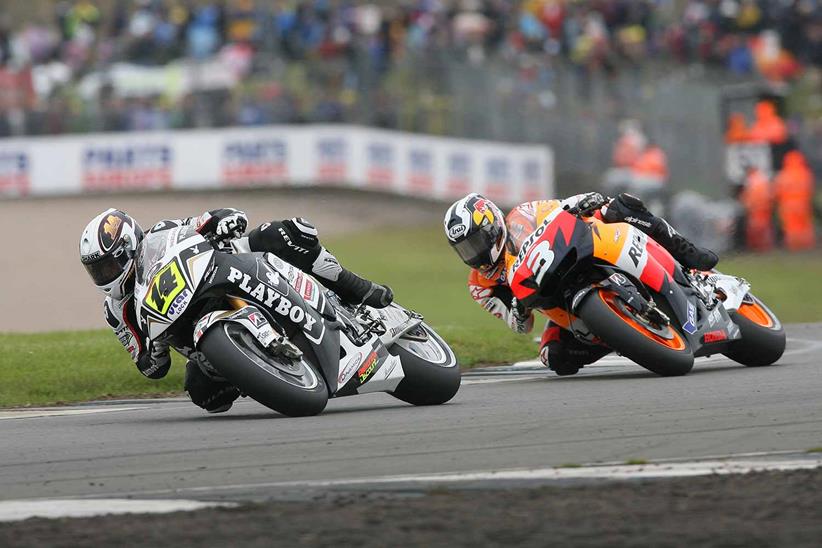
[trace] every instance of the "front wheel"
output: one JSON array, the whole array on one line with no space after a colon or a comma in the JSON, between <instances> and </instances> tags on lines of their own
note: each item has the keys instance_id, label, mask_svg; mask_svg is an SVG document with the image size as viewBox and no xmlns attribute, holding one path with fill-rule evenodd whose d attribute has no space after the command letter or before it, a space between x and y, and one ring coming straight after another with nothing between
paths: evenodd
<instances>
[{"instance_id":1,"label":"front wheel","mask_svg":"<svg viewBox=\"0 0 822 548\"><path fill-rule=\"evenodd\" d=\"M437 405L449 401L457 392L460 386L461 376L456 357L446 342L423 322L416 327L403 335L388 349L391 354L400 357L405 377L391 394L397 398L413 405Z\"/></svg>"},{"instance_id":2,"label":"front wheel","mask_svg":"<svg viewBox=\"0 0 822 548\"><path fill-rule=\"evenodd\" d=\"M658 325L644 318L627 306L611 291L600 289L592 292L586 297L578 310L578 314L590 331L602 340L609 347L647 369L661 376L678 376L687 374L693 367L694 357L686 339L672 325Z\"/></svg>"},{"instance_id":3,"label":"front wheel","mask_svg":"<svg viewBox=\"0 0 822 548\"><path fill-rule=\"evenodd\" d=\"M271 409L288 416L307 416L319 414L326 406L328 399L328 391L323 377L304 356L297 360L271 355L256 338L239 324L232 322L221 322L205 333L198 346L209 362L216 370L243 393Z\"/></svg>"},{"instance_id":4,"label":"front wheel","mask_svg":"<svg viewBox=\"0 0 822 548\"><path fill-rule=\"evenodd\" d=\"M783 355L786 345L786 335L781 323L772 311L768 308L757 298L749 293L738 309L730 314L731 318L740 329L742 338L732 343L731 348L723 355L737 362L750 367L766 366L775 363Z\"/></svg>"}]
</instances>

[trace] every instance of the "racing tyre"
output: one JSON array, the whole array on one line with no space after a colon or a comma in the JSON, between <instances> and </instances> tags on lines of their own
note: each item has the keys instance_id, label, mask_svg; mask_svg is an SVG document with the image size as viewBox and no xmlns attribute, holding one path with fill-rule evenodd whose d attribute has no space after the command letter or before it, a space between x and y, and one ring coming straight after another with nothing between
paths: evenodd
<instances>
[{"instance_id":1,"label":"racing tyre","mask_svg":"<svg viewBox=\"0 0 822 548\"><path fill-rule=\"evenodd\" d=\"M647 320L628 307L612 291L598 290L590 293L582 303L578 310L578 314L590 331L595 334L607 345L622 355L632 360L641 366L661 376L679 376L687 374L693 368L694 356L685 337L670 325L658 325Z\"/></svg>"},{"instance_id":2,"label":"racing tyre","mask_svg":"<svg viewBox=\"0 0 822 548\"><path fill-rule=\"evenodd\" d=\"M309 416L321 413L328 402L328 391L323 377L304 356L297 360L274 356L265 349L254 336L240 325L233 322L220 322L205 333L198 346L213 367L244 394L275 411L288 416Z\"/></svg>"},{"instance_id":3,"label":"racing tyre","mask_svg":"<svg viewBox=\"0 0 822 548\"><path fill-rule=\"evenodd\" d=\"M749 293L738 309L730 314L731 318L740 329L742 338L733 342L730 349L723 354L732 360L749 367L767 366L775 363L783 355L786 345L786 334L781 323L771 310L766 307L760 300Z\"/></svg>"},{"instance_id":4,"label":"racing tyre","mask_svg":"<svg viewBox=\"0 0 822 548\"><path fill-rule=\"evenodd\" d=\"M390 354L400 357L405 376L392 394L396 398L414 405L435 405L447 402L456 394L460 386L461 376L456 358L450 347L425 323L421 324L399 338L389 349Z\"/></svg>"}]
</instances>

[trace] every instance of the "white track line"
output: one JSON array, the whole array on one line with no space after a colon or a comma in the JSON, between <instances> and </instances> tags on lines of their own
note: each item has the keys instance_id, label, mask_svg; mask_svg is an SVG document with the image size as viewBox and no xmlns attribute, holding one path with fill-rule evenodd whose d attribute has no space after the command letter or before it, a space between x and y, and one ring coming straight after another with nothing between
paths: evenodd
<instances>
[{"instance_id":1,"label":"white track line","mask_svg":"<svg viewBox=\"0 0 822 548\"><path fill-rule=\"evenodd\" d=\"M45 499L41 500L16 500L0 501L0 522L19 521L35 517L46 518L69 518L92 517L106 515L139 513L143 514L166 513L184 511L190 511L213 507L236 507L235 503L218 503L189 500L142 500L120 499Z\"/></svg>"},{"instance_id":2,"label":"white track line","mask_svg":"<svg viewBox=\"0 0 822 548\"><path fill-rule=\"evenodd\" d=\"M802 354L822 349L822 341L815 341L806 339L788 338L788 347L783 355L783 358L798 354ZM636 364L627 358L616 355L609 355L602 358L593 364L586 365L585 369L596 367L635 366ZM501 366L482 368L488 371L493 371L499 369L521 369L544 368L544 366L539 359L517 362L509 366ZM696 365L712 363L723 361L731 361L722 355L715 355L707 358L704 357L696 359ZM803 343L801 348L791 348L792 343Z\"/></svg>"},{"instance_id":3,"label":"white track line","mask_svg":"<svg viewBox=\"0 0 822 548\"><path fill-rule=\"evenodd\" d=\"M46 417L55 417L104 413L144 409L149 406L96 406L92 407L88 406L69 408L27 409L16 409L0 411L0 420L37 418Z\"/></svg>"},{"instance_id":4,"label":"white track line","mask_svg":"<svg viewBox=\"0 0 822 548\"><path fill-rule=\"evenodd\" d=\"M553 481L574 480L621 480L738 474L767 471L785 471L814 469L822 467L822 455L790 453L796 458L785 458L783 451L758 458L756 453L744 458L697 460L678 462L662 462L636 465L616 464L585 465L577 467L549 467L539 468L382 476L328 480L313 480L204 486L129 492L120 496L165 496L170 494L196 497L220 492L268 489L286 491L290 490L401 486L414 485L420 487L435 485L449 485L477 482ZM87 495L80 498L90 498L96 495Z\"/></svg>"}]
</instances>

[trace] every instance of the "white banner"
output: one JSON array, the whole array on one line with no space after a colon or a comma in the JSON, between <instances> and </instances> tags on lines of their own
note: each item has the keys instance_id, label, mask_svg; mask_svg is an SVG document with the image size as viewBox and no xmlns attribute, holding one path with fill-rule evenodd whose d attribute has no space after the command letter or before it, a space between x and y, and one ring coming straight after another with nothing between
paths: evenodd
<instances>
[{"instance_id":1,"label":"white banner","mask_svg":"<svg viewBox=\"0 0 822 548\"><path fill-rule=\"evenodd\" d=\"M270 186L337 185L431 198L454 199L474 190L505 205L554 196L554 165L552 152L548 147L435 137L342 125L315 125L111 134L97 134L0 140L0 197L56 195L143 190L190 190Z\"/></svg>"}]
</instances>

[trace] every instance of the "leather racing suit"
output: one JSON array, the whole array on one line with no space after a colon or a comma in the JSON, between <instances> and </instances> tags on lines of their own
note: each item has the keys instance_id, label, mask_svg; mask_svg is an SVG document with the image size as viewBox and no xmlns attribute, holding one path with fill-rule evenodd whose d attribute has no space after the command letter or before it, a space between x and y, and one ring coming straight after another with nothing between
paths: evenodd
<instances>
[{"instance_id":1,"label":"leather racing suit","mask_svg":"<svg viewBox=\"0 0 822 548\"><path fill-rule=\"evenodd\" d=\"M375 307L386 307L393 298L390 289L364 279L342 267L334 256L320 244L316 228L304 219L299 218L265 223L249 232L247 236L241 237L247 222L243 213L230 207L206 212L198 217L160 221L151 228L150 233L194 225L199 233L205 236L215 236L220 221L230 216L241 216L241 224L223 244L231 247L234 252L270 252L301 269L318 277L324 285L335 292L345 301L359 304L364 302ZM171 363L168 344L149 340L137 321L133 293L120 301L107 297L104 302L105 319L142 374L151 379L161 379L168 373ZM213 369L204 366L198 359L198 354L191 349L177 349L187 358L185 388L194 403L211 412L226 411L241 393L224 379L215 375Z\"/></svg>"},{"instance_id":2,"label":"leather racing suit","mask_svg":"<svg viewBox=\"0 0 822 548\"><path fill-rule=\"evenodd\" d=\"M561 200L546 200L527 202L515 207L505 218L508 235L504 257L494 269L484 272L473 268L469 274L468 285L472 298L487 311L507 323L512 330L518 333L530 333L535 323L532 311L524 311L516 307L507 277L523 242L552 210L558 207L573 210L587 210L586 215L595 217L604 222L625 222L648 234L669 251L686 266L708 270L715 265L717 258L712 252L696 247L675 231L665 220L650 213L639 199L625 193L611 199L606 199L596 193L584 193ZM574 375L583 366L594 362L610 352L608 348L579 341L567 330L549 318L541 337L540 348L540 360L559 375Z\"/></svg>"}]
</instances>

